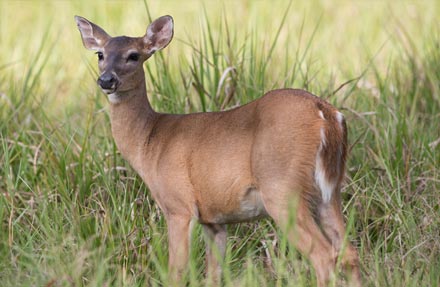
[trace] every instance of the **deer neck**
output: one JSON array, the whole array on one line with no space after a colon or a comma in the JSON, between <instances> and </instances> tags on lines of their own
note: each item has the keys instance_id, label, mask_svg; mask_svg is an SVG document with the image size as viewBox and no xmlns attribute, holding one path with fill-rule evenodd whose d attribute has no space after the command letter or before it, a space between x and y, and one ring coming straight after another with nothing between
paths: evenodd
<instances>
[{"instance_id":1,"label":"deer neck","mask_svg":"<svg viewBox=\"0 0 440 287\"><path fill-rule=\"evenodd\" d=\"M142 152L145 142L153 127L158 114L152 109L147 96L145 82L144 78L139 85L135 89L125 92L119 93L115 95L108 95L111 101L110 110L112 133L116 144L123 157L128 161L135 170L139 169L141 163L143 154ZM119 99L113 102L111 97Z\"/></svg>"}]
</instances>

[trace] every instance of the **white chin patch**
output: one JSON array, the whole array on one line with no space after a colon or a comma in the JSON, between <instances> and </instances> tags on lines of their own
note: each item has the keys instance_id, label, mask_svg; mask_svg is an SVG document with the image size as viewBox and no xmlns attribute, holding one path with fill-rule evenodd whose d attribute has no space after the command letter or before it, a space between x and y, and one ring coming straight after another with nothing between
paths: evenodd
<instances>
[{"instance_id":1,"label":"white chin patch","mask_svg":"<svg viewBox=\"0 0 440 287\"><path fill-rule=\"evenodd\" d=\"M108 94L108 99L110 102L111 103L116 104L121 102L121 97L116 93L110 93L112 94Z\"/></svg>"}]
</instances>

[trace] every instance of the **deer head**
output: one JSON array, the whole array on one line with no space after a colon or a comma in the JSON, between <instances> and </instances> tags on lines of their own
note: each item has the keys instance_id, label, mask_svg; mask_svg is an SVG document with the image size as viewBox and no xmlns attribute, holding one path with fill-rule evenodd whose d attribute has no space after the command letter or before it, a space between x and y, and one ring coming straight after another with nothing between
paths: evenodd
<instances>
[{"instance_id":1,"label":"deer head","mask_svg":"<svg viewBox=\"0 0 440 287\"><path fill-rule=\"evenodd\" d=\"M98 58L98 63L100 75L96 82L106 94L111 95L110 99L121 100L125 93L133 90L139 87L144 81L143 62L147 60L153 53L166 47L172 39L173 35L173 18L170 16L162 16L150 24L145 35L141 37L130 37L124 36L112 37L97 25L80 16L75 16L75 20L79 29L85 48L96 51Z\"/></svg>"}]
</instances>

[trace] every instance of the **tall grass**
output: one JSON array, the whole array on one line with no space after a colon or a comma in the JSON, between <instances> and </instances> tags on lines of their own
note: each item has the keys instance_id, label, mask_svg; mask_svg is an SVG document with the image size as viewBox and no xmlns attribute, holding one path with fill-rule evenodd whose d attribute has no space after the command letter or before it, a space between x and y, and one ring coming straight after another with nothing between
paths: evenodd
<instances>
[{"instance_id":1,"label":"tall grass","mask_svg":"<svg viewBox=\"0 0 440 287\"><path fill-rule=\"evenodd\" d=\"M359 249L366 286L438 286L440 279L440 198L437 193L440 187L440 103L439 26L435 19L440 7L434 2L382 2L378 3L318 1L296 3L253 1L135 2L100 1L92 2L24 2L2 1L0 5L0 276L2 286L165 286L167 279L166 223L147 188L120 156L111 138L106 100L95 85L96 61L83 47L73 20L73 14L82 15L99 24L112 34L142 35L150 19L163 14L173 14L176 25L175 40L166 50L156 55L145 65L149 97L157 111L177 113L222 110L246 103L277 87L305 88L325 98L342 110L348 119L351 148L346 184L343 195L349 237ZM224 286L312 286L316 283L310 265L294 250L270 220L229 226L224 279ZM198 226L193 235L191 259L187 278L189 286L204 286L204 241ZM335 285L346 284L340 277Z\"/></svg>"}]
</instances>

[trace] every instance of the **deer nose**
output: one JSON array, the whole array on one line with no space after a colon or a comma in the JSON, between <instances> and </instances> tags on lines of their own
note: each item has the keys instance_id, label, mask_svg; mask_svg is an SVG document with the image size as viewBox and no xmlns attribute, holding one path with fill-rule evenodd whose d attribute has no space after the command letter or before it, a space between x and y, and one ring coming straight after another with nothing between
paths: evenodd
<instances>
[{"instance_id":1,"label":"deer nose","mask_svg":"<svg viewBox=\"0 0 440 287\"><path fill-rule=\"evenodd\" d=\"M118 82L116 78L113 74L114 73L104 73L98 78L97 82L99 86L103 89L107 89L108 90L112 89L116 89L117 87Z\"/></svg>"}]
</instances>

